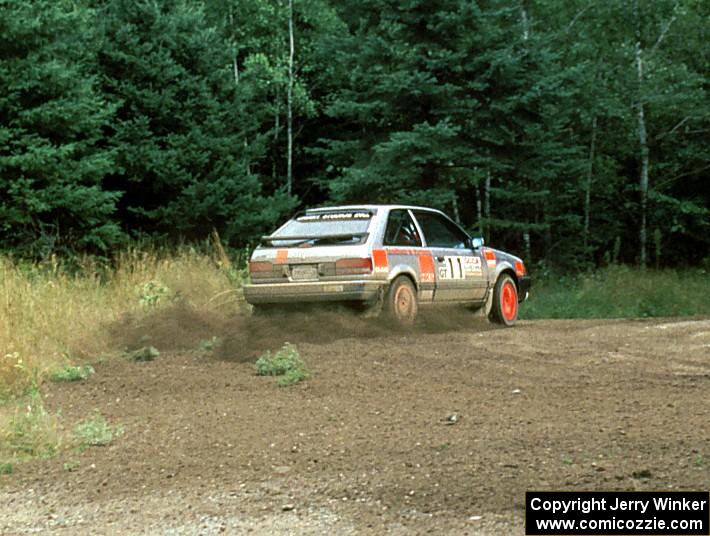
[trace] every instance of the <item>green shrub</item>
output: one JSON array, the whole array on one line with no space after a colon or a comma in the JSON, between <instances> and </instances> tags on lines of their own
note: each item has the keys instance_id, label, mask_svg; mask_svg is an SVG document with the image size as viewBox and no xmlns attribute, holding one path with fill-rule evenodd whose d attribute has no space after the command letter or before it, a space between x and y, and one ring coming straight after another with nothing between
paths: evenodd
<instances>
[{"instance_id":1,"label":"green shrub","mask_svg":"<svg viewBox=\"0 0 710 536\"><path fill-rule=\"evenodd\" d=\"M169 287L168 287L159 281L151 280L139 286L136 291L139 297L139 303L145 307L154 307L170 298L173 294Z\"/></svg>"},{"instance_id":2,"label":"green shrub","mask_svg":"<svg viewBox=\"0 0 710 536\"><path fill-rule=\"evenodd\" d=\"M60 436L55 418L45 410L40 392L36 389L32 389L18 404L15 413L11 418L4 434L4 441L0 441L0 454L8 455L14 459L37 457L45 458L54 455L57 451L61 442Z\"/></svg>"},{"instance_id":3,"label":"green shrub","mask_svg":"<svg viewBox=\"0 0 710 536\"><path fill-rule=\"evenodd\" d=\"M255 364L257 374L263 376L282 376L278 381L278 385L285 386L292 385L306 379L309 375L308 371L296 347L288 342L283 347L273 354L268 351L257 360Z\"/></svg>"},{"instance_id":4,"label":"green shrub","mask_svg":"<svg viewBox=\"0 0 710 536\"><path fill-rule=\"evenodd\" d=\"M152 361L161 354L155 347L151 346L147 346L131 352L125 353L126 358L131 361L138 362L145 362Z\"/></svg>"},{"instance_id":5,"label":"green shrub","mask_svg":"<svg viewBox=\"0 0 710 536\"><path fill-rule=\"evenodd\" d=\"M119 426L112 426L107 422L103 416L98 414L80 422L74 427L74 435L79 440L82 447L95 446L103 446L109 443L117 436L123 434L123 428Z\"/></svg>"},{"instance_id":6,"label":"green shrub","mask_svg":"<svg viewBox=\"0 0 710 536\"><path fill-rule=\"evenodd\" d=\"M207 339L200 341L198 348L200 352L212 352L220 345L222 341L220 337L214 336L209 339Z\"/></svg>"},{"instance_id":7,"label":"green shrub","mask_svg":"<svg viewBox=\"0 0 710 536\"><path fill-rule=\"evenodd\" d=\"M95 371L93 367L89 365L79 366L71 366L67 365L49 374L50 381L57 382L69 382L85 380L95 373Z\"/></svg>"}]
</instances>

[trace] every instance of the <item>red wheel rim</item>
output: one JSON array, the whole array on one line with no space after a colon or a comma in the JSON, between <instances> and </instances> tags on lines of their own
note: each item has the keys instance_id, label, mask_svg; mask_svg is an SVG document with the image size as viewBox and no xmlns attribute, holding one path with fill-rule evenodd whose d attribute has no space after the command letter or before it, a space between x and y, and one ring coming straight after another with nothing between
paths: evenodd
<instances>
[{"instance_id":1,"label":"red wheel rim","mask_svg":"<svg viewBox=\"0 0 710 536\"><path fill-rule=\"evenodd\" d=\"M414 300L411 291L405 286L401 286L397 291L395 297L395 311L397 318L405 320L411 319L414 313Z\"/></svg>"},{"instance_id":2,"label":"red wheel rim","mask_svg":"<svg viewBox=\"0 0 710 536\"><path fill-rule=\"evenodd\" d=\"M504 318L508 321L514 321L517 315L517 308L518 306L516 292L515 288L512 282L506 281L502 287L501 300L502 311Z\"/></svg>"}]
</instances>

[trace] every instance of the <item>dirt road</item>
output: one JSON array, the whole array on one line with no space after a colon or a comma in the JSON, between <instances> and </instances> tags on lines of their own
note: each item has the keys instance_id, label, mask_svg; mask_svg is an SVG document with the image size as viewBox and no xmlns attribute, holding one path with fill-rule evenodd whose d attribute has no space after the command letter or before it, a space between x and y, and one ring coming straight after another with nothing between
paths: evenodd
<instances>
[{"instance_id":1,"label":"dirt road","mask_svg":"<svg viewBox=\"0 0 710 536\"><path fill-rule=\"evenodd\" d=\"M524 321L513 329L493 329L481 320L464 319L451 326L435 320L415 332L404 333L349 320L327 323L319 319L290 328L275 321L219 328L229 336L218 353L167 349L171 332L177 342L191 323L166 331L169 339L152 341L164 351L154 362L136 363L115 359L96 365L96 374L85 383L47 385L46 404L69 427L96 410L125 431L109 445L77 453L68 448L56 458L19 465L12 475L0 476L0 534L325 534L522 534L524 490L653 490L710 488L710 319L622 321ZM278 387L273 378L257 377L250 362L258 343L277 349L285 339L296 343L313 376L308 381L288 388ZM210 325L202 325L199 337L209 333Z\"/></svg>"}]
</instances>

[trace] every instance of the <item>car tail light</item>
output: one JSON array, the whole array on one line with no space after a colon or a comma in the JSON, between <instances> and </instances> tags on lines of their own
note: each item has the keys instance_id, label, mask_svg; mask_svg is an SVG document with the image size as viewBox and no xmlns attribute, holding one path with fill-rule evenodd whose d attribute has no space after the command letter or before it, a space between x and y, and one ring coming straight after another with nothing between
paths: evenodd
<instances>
[{"instance_id":1,"label":"car tail light","mask_svg":"<svg viewBox=\"0 0 710 536\"><path fill-rule=\"evenodd\" d=\"M249 270L250 274L258 274L266 272L270 272L273 271L273 264L270 262L249 262Z\"/></svg>"},{"instance_id":2,"label":"car tail light","mask_svg":"<svg viewBox=\"0 0 710 536\"><path fill-rule=\"evenodd\" d=\"M525 275L526 273L526 269L523 262L519 260L515 260L515 269L516 275L520 277Z\"/></svg>"},{"instance_id":3,"label":"car tail light","mask_svg":"<svg viewBox=\"0 0 710 536\"><path fill-rule=\"evenodd\" d=\"M350 258L340 259L336 261L336 275L342 275L365 274L372 272L372 259L368 257L366 258Z\"/></svg>"}]
</instances>

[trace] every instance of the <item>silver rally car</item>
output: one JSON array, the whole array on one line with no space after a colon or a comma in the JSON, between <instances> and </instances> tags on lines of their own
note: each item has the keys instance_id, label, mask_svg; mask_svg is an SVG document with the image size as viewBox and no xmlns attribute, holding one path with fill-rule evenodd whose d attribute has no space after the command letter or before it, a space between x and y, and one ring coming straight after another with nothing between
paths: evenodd
<instances>
[{"instance_id":1,"label":"silver rally car","mask_svg":"<svg viewBox=\"0 0 710 536\"><path fill-rule=\"evenodd\" d=\"M358 205L310 209L293 217L269 236L264 236L252 255L249 267L251 283L244 287L245 299L257 309L262 305L332 301L359 303L380 311L403 325L412 324L421 305L463 304L476 308L484 307L491 321L507 326L515 325L519 303L527 298L531 282L522 260L510 254L483 246L482 238L473 238L442 212L429 208L399 205Z\"/></svg>"}]
</instances>

